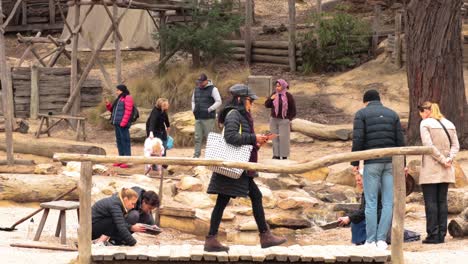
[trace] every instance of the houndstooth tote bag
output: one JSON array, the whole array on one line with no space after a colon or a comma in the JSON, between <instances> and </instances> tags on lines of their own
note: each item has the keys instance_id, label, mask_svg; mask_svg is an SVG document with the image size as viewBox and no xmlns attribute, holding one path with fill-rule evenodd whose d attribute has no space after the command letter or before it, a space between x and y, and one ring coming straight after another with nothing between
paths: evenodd
<instances>
[{"instance_id":1,"label":"houndstooth tote bag","mask_svg":"<svg viewBox=\"0 0 468 264\"><path fill-rule=\"evenodd\" d=\"M250 158L251 152L254 146L250 145L235 146L226 142L224 138L224 129L222 134L210 132L208 136L205 154L205 159L218 160L229 161L248 162ZM239 179L242 174L244 170L236 168L230 168L211 166L206 167L212 171L230 178Z\"/></svg>"}]
</instances>

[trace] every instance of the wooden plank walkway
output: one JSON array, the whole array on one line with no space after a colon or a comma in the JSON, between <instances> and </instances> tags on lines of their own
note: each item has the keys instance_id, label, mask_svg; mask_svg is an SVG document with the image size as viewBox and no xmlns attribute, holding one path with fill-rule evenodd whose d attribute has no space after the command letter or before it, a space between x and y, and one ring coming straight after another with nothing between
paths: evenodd
<instances>
[{"instance_id":1,"label":"wooden plank walkway","mask_svg":"<svg viewBox=\"0 0 468 264\"><path fill-rule=\"evenodd\" d=\"M391 255L390 251L369 250L361 246L330 245L322 246L317 245L303 246L295 245L287 247L280 246L263 249L258 246L249 246L235 245L231 246L229 252L205 252L202 245L192 245L185 244L181 245L162 245L126 247L108 246L110 247L96 246L92 246L92 257L93 263L136 263L140 262L173 263L205 263L209 262L264 263L289 263L293 262L312 263L385 263L389 261Z\"/></svg>"}]
</instances>

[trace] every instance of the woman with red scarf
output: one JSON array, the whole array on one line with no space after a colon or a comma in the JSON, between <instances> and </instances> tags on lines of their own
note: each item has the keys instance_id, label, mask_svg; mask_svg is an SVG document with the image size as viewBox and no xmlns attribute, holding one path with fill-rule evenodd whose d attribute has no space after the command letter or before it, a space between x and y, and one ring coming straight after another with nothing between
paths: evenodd
<instances>
[{"instance_id":1,"label":"woman with red scarf","mask_svg":"<svg viewBox=\"0 0 468 264\"><path fill-rule=\"evenodd\" d=\"M287 82L283 79L278 79L275 87L275 91L265 102L265 107L271 108L270 132L279 136L273 139L273 159L286 159L290 154L290 121L296 117L296 108L293 96L288 92L289 86Z\"/></svg>"}]
</instances>

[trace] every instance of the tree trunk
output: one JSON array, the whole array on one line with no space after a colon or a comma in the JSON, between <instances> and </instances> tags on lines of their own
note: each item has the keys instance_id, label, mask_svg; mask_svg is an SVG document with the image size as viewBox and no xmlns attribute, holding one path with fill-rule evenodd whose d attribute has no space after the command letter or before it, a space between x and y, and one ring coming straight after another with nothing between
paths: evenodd
<instances>
[{"instance_id":1,"label":"tree trunk","mask_svg":"<svg viewBox=\"0 0 468 264\"><path fill-rule=\"evenodd\" d=\"M468 236L468 208L467 208L462 212L461 212L458 216L449 222L448 228L449 234L453 237L461 237Z\"/></svg>"},{"instance_id":2,"label":"tree trunk","mask_svg":"<svg viewBox=\"0 0 468 264\"><path fill-rule=\"evenodd\" d=\"M417 105L425 101L430 101L439 104L444 115L455 124L461 143L464 130L463 124L464 108L466 101L464 86L462 58L461 13L462 1L456 0L439 1L425 0L411 0L407 6L405 26L407 73L409 90L410 112L408 130L408 144L414 144L419 142L419 126L420 120Z\"/></svg>"},{"instance_id":3,"label":"tree trunk","mask_svg":"<svg viewBox=\"0 0 468 264\"><path fill-rule=\"evenodd\" d=\"M292 131L299 132L311 137L316 138L328 140L348 140L352 138L352 125L324 125L297 118L291 122Z\"/></svg>"},{"instance_id":4,"label":"tree trunk","mask_svg":"<svg viewBox=\"0 0 468 264\"><path fill-rule=\"evenodd\" d=\"M2 190L0 193L0 200L6 200L23 203L30 202L43 202L50 201L61 194L66 192L77 185L77 180L71 177L67 177L55 175L22 174L0 174L0 189ZM67 200L78 200L78 192L74 191L69 195L63 198Z\"/></svg>"},{"instance_id":5,"label":"tree trunk","mask_svg":"<svg viewBox=\"0 0 468 264\"><path fill-rule=\"evenodd\" d=\"M52 158L55 153L73 153L90 154L105 155L106 153L104 149L98 146L79 144L63 142L42 141L34 140L29 140L19 139L15 134L14 143L14 148L16 153L30 154ZM0 136L0 150L5 150L5 138Z\"/></svg>"}]
</instances>

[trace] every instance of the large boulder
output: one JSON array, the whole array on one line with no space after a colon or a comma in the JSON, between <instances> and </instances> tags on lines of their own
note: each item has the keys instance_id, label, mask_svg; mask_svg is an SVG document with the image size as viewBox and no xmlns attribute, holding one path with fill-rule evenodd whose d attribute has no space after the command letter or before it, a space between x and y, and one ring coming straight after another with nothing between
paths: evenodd
<instances>
[{"instance_id":1,"label":"large boulder","mask_svg":"<svg viewBox=\"0 0 468 264\"><path fill-rule=\"evenodd\" d=\"M356 186L355 181L355 175L351 166L349 167L339 171L334 171L330 172L326 178L326 181L331 183L350 186L354 187Z\"/></svg>"},{"instance_id":2,"label":"large boulder","mask_svg":"<svg viewBox=\"0 0 468 264\"><path fill-rule=\"evenodd\" d=\"M291 209L306 208L310 208L322 203L321 201L311 197L310 198L302 197L287 197L287 198L279 200L278 199L277 206L281 209L286 210Z\"/></svg>"},{"instance_id":3,"label":"large boulder","mask_svg":"<svg viewBox=\"0 0 468 264\"><path fill-rule=\"evenodd\" d=\"M330 169L327 167L323 167L317 169L300 174L295 174L295 176L303 177L303 178L308 180L311 181L324 181L327 177L330 172Z\"/></svg>"},{"instance_id":4,"label":"large boulder","mask_svg":"<svg viewBox=\"0 0 468 264\"><path fill-rule=\"evenodd\" d=\"M302 216L293 214L281 214L277 215L273 215L269 218L267 219L267 223L273 228L280 227L284 227L292 229L298 229L307 228L311 227L311 222L306 218Z\"/></svg>"},{"instance_id":5,"label":"large boulder","mask_svg":"<svg viewBox=\"0 0 468 264\"><path fill-rule=\"evenodd\" d=\"M203 209L212 207L214 204L212 200L210 199L209 195L203 192L184 192L186 191L178 193L175 197L174 195L174 200L183 204L191 208L194 208Z\"/></svg>"},{"instance_id":6,"label":"large boulder","mask_svg":"<svg viewBox=\"0 0 468 264\"><path fill-rule=\"evenodd\" d=\"M457 214L461 213L464 209L468 207L468 193L467 189L449 189L448 194L448 212L451 214Z\"/></svg>"},{"instance_id":7,"label":"large boulder","mask_svg":"<svg viewBox=\"0 0 468 264\"><path fill-rule=\"evenodd\" d=\"M353 188L349 186L335 184L329 183L320 183L316 182L309 185L303 188L306 192L310 194L311 196L316 197L325 202L338 203L355 203L360 196L360 194Z\"/></svg>"},{"instance_id":8,"label":"large boulder","mask_svg":"<svg viewBox=\"0 0 468 264\"><path fill-rule=\"evenodd\" d=\"M146 124L144 123L138 123L133 125L132 125L129 130L131 140L135 142L144 142L146 138Z\"/></svg>"},{"instance_id":9,"label":"large boulder","mask_svg":"<svg viewBox=\"0 0 468 264\"><path fill-rule=\"evenodd\" d=\"M190 176L185 176L180 179L180 180L176 185L177 189L184 191L187 191L198 192L203 190L203 185L201 180L197 178Z\"/></svg>"},{"instance_id":10,"label":"large boulder","mask_svg":"<svg viewBox=\"0 0 468 264\"><path fill-rule=\"evenodd\" d=\"M179 147L189 147L194 145L194 141L195 121L192 111L187 111L185 112L181 112L174 114L171 118L171 128L174 140L175 145Z\"/></svg>"},{"instance_id":11,"label":"large boulder","mask_svg":"<svg viewBox=\"0 0 468 264\"><path fill-rule=\"evenodd\" d=\"M265 173L260 173L260 178L259 176L258 181L267 186L272 190L291 189L293 189L298 188L302 186L294 177L290 176L287 174Z\"/></svg>"},{"instance_id":12,"label":"large boulder","mask_svg":"<svg viewBox=\"0 0 468 264\"><path fill-rule=\"evenodd\" d=\"M266 208L270 209L275 208L277 202L272 192L268 187L264 186L259 186L259 190L261 191L262 195L262 197L263 207ZM234 202L235 205L239 205L251 207L251 202L250 198L246 197L241 197L243 198L236 199Z\"/></svg>"}]
</instances>

